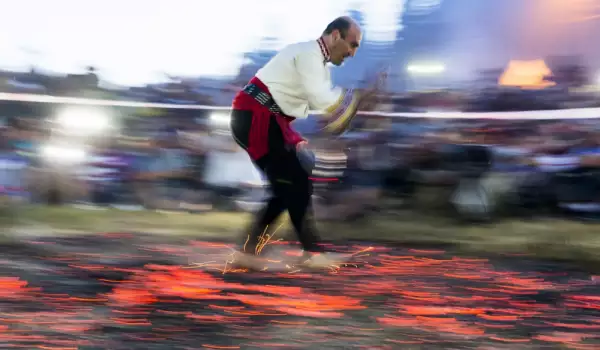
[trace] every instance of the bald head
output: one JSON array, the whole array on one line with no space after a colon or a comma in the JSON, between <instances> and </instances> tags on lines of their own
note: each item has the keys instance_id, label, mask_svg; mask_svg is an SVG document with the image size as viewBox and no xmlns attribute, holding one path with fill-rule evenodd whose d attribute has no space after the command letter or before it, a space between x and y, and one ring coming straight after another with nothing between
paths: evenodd
<instances>
[{"instance_id":1,"label":"bald head","mask_svg":"<svg viewBox=\"0 0 600 350\"><path fill-rule=\"evenodd\" d=\"M361 29L357 23L351 18L347 16L343 16L337 18L328 25L323 33L323 37L328 46L330 53L330 62L338 66L342 64L345 58L354 56L359 46L362 39Z\"/></svg>"},{"instance_id":2,"label":"bald head","mask_svg":"<svg viewBox=\"0 0 600 350\"><path fill-rule=\"evenodd\" d=\"M349 31L353 28L359 31L361 30L358 25L351 17L347 16L343 16L337 18L330 23L328 25L324 31L322 35L330 35L335 31L339 31L343 38L345 37Z\"/></svg>"}]
</instances>

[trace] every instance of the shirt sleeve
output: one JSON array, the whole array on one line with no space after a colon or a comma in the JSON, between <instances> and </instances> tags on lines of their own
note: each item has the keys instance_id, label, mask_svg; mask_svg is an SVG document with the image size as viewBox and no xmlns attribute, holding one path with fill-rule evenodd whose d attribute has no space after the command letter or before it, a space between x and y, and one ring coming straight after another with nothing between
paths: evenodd
<instances>
[{"instance_id":1,"label":"shirt sleeve","mask_svg":"<svg viewBox=\"0 0 600 350\"><path fill-rule=\"evenodd\" d=\"M358 95L353 89L344 89L337 87L332 87L331 80L327 70L324 66L323 57L319 52L304 52L297 55L295 61L296 67L301 81L306 91L310 107L315 110L322 111L330 122L325 129L328 131L336 133L343 132L349 125L356 113L358 108Z\"/></svg>"}]
</instances>

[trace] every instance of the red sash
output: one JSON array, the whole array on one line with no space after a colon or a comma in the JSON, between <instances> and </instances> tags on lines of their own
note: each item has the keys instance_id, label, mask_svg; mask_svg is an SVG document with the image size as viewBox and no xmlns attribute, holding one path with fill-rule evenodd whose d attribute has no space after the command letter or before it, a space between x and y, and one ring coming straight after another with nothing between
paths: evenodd
<instances>
[{"instance_id":1,"label":"red sash","mask_svg":"<svg viewBox=\"0 0 600 350\"><path fill-rule=\"evenodd\" d=\"M283 135L284 141L287 145L295 146L304 140L290 125L295 118L270 111L267 107L261 104L253 97L240 90L235 97L232 104L232 109L239 110L247 110L252 111L253 115L250 131L247 150L250 156L253 160L257 160L266 155L269 151L269 146L268 133L271 116L274 115L276 120L280 127ZM255 76L248 82L257 86L262 91L271 95L266 85Z\"/></svg>"}]
</instances>

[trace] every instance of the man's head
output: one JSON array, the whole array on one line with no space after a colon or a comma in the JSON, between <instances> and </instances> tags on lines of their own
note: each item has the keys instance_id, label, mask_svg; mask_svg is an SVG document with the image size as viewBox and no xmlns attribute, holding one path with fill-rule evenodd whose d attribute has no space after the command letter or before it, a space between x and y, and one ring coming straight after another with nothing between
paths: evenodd
<instances>
[{"instance_id":1,"label":"man's head","mask_svg":"<svg viewBox=\"0 0 600 350\"><path fill-rule=\"evenodd\" d=\"M337 66L341 65L346 57L354 56L359 46L362 39L361 29L355 21L349 17L344 16L336 19L328 25L323 33L323 37L328 46L330 53L330 62Z\"/></svg>"}]
</instances>

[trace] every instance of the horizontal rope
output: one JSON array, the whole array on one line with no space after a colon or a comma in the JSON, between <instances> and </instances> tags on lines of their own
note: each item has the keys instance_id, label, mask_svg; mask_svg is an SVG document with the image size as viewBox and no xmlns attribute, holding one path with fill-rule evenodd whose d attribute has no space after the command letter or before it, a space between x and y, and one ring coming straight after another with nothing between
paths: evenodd
<instances>
[{"instance_id":1,"label":"horizontal rope","mask_svg":"<svg viewBox=\"0 0 600 350\"><path fill-rule=\"evenodd\" d=\"M414 113L371 111L361 111L357 114L368 116L406 118L458 119L491 119L514 120L552 120L575 119L595 119L600 117L600 108L578 108L576 109L548 110L540 111L505 112L434 112ZM228 106L212 106L192 104L174 104L111 100L65 97L45 95L13 93L0 93L0 100L5 101L14 101L38 103L65 104L80 105L126 107L139 108L176 109L199 110L228 111L232 108ZM311 111L312 114L320 114L316 111Z\"/></svg>"}]
</instances>

